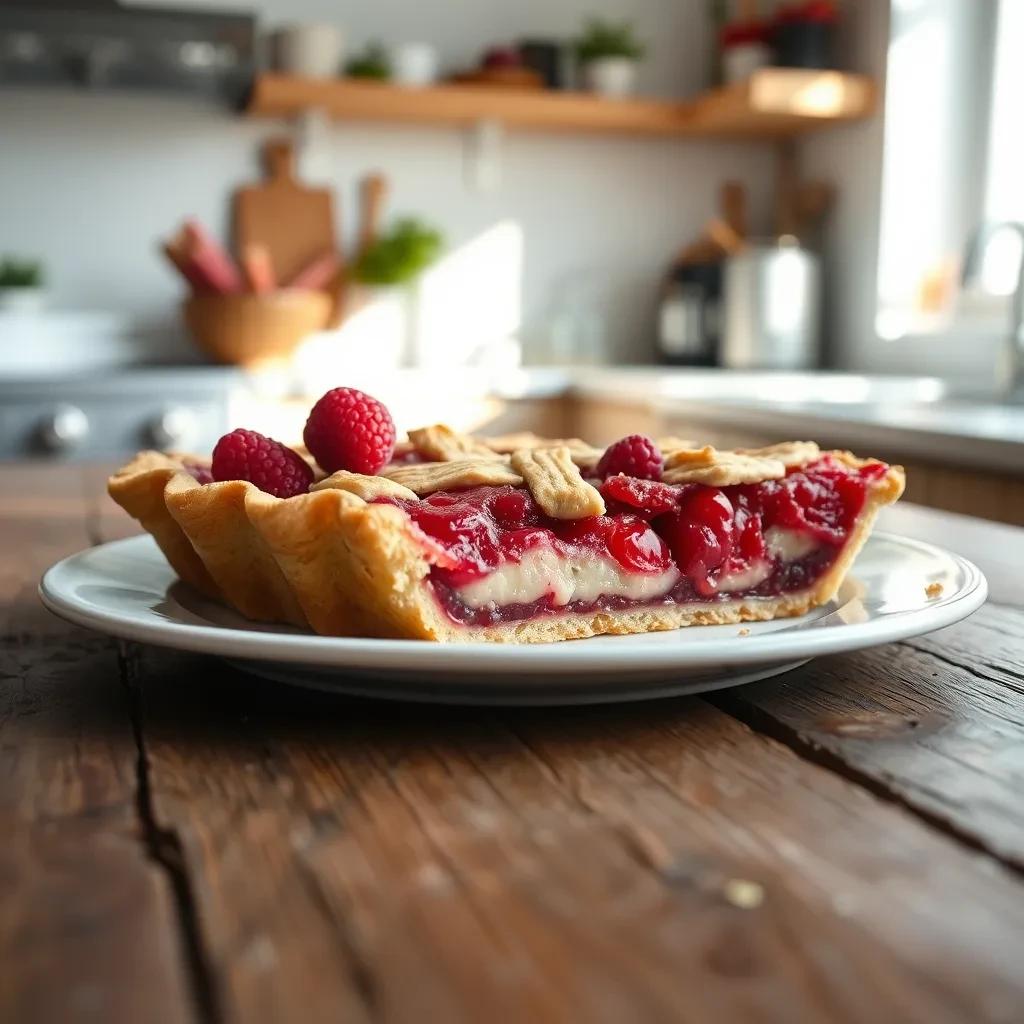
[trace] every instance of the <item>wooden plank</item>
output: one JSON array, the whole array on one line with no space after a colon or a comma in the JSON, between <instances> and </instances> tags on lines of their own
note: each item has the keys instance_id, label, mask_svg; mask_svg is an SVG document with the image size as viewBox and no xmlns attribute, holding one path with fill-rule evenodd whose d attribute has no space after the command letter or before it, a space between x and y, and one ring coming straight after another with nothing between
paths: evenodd
<instances>
[{"instance_id":1,"label":"wooden plank","mask_svg":"<svg viewBox=\"0 0 1024 1024\"><path fill-rule=\"evenodd\" d=\"M0 533L0 696L0 872L5 897L0 905L0 1019L7 1021L183 1022L193 1019L193 992L182 956L176 907L166 873L151 860L137 814L136 748L125 693L120 684L115 647L108 639L65 625L42 608L35 593L39 574L53 561L89 543L76 471L5 468Z\"/></svg>"},{"instance_id":2,"label":"wooden plank","mask_svg":"<svg viewBox=\"0 0 1024 1024\"><path fill-rule=\"evenodd\" d=\"M499 89L476 86L442 85L413 89L377 82L342 79L327 81L267 73L256 77L247 109L249 116L282 117L317 108L336 118L348 120L378 120L430 125L471 126L483 120L497 120L515 129L689 137L772 138L792 136L842 121L866 117L875 104L872 82L860 75L792 69L767 69L757 72L751 81L705 94L692 101L640 98L611 100L585 93Z\"/></svg>"},{"instance_id":3,"label":"wooden plank","mask_svg":"<svg viewBox=\"0 0 1024 1024\"><path fill-rule=\"evenodd\" d=\"M1017 950L1024 919L1024 885L995 863L696 699L619 708L496 713L365 704L272 686L196 657L146 653L144 732L155 820L182 837L183 853L201 904L205 946L221 982L225 1020L274 1020L301 1001L305 1019L683 1021L722 1019L772 1021L1011 1020L1024 995Z\"/></svg>"},{"instance_id":4,"label":"wooden plank","mask_svg":"<svg viewBox=\"0 0 1024 1024\"><path fill-rule=\"evenodd\" d=\"M804 749L918 812L944 829L1024 870L1024 728L1024 612L987 605L968 621L926 637L845 656L819 659L777 680L742 688L711 700L761 729Z\"/></svg>"}]
</instances>

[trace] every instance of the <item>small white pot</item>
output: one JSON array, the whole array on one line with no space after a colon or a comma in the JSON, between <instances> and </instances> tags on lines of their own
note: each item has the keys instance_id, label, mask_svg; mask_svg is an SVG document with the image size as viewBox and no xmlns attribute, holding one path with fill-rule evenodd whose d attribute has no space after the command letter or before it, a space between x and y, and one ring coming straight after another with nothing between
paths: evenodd
<instances>
[{"instance_id":1,"label":"small white pot","mask_svg":"<svg viewBox=\"0 0 1024 1024\"><path fill-rule=\"evenodd\" d=\"M22 314L26 315L41 313L46 303L46 293L43 288L35 287L0 287L0 312Z\"/></svg>"},{"instance_id":2,"label":"small white pot","mask_svg":"<svg viewBox=\"0 0 1024 1024\"><path fill-rule=\"evenodd\" d=\"M635 86L637 70L637 62L631 58L621 57L606 57L588 61L582 68L584 85L587 90L607 97L622 98L632 94Z\"/></svg>"},{"instance_id":3,"label":"small white pot","mask_svg":"<svg viewBox=\"0 0 1024 1024\"><path fill-rule=\"evenodd\" d=\"M392 80L396 84L411 87L424 87L436 82L439 76L440 57L436 47L425 43L406 43L395 46L390 52Z\"/></svg>"},{"instance_id":4,"label":"small white pot","mask_svg":"<svg viewBox=\"0 0 1024 1024\"><path fill-rule=\"evenodd\" d=\"M744 81L749 78L759 69L770 65L772 58L772 51L766 44L758 42L752 42L729 46L722 51L722 69L725 82L732 83Z\"/></svg>"},{"instance_id":5,"label":"small white pot","mask_svg":"<svg viewBox=\"0 0 1024 1024\"><path fill-rule=\"evenodd\" d=\"M301 76L320 78L331 78L340 74L345 48L344 33L336 25L308 23L284 26L271 35L271 58L275 70Z\"/></svg>"}]
</instances>

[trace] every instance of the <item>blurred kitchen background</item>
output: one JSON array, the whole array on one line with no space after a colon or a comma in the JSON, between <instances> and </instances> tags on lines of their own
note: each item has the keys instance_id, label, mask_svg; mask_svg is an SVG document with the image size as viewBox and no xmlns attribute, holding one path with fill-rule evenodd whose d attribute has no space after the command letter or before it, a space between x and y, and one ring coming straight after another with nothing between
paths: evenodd
<instances>
[{"instance_id":1,"label":"blurred kitchen background","mask_svg":"<svg viewBox=\"0 0 1024 1024\"><path fill-rule=\"evenodd\" d=\"M331 385L362 386L388 403L402 428L438 420L497 433L520 428L602 442L639 430L732 445L804 436L906 463L912 501L1024 524L1024 143L1018 116L1024 91L1023 0L377 0L160 0L0 0L0 458L116 461L143 446L207 452L221 433L240 424L295 442L310 403Z\"/></svg>"}]
</instances>

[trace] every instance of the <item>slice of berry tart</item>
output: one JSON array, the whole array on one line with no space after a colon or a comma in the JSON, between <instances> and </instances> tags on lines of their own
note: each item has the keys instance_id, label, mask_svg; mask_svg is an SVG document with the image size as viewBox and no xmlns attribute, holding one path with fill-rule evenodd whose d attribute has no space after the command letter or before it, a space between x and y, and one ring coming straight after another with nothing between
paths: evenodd
<instances>
[{"instance_id":1,"label":"slice of berry tart","mask_svg":"<svg viewBox=\"0 0 1024 1024\"><path fill-rule=\"evenodd\" d=\"M305 449L292 449L252 431L236 430L219 440L211 461L144 452L109 480L110 495L151 533L181 579L253 620L294 624L327 635L429 639L539 642L796 616L832 599L870 530L876 511L899 498L904 486L903 469L800 441L754 450L723 451L674 439L624 438L602 451L576 439L551 441L528 433L491 439L464 435L440 424L413 431L398 444L391 416L382 404L354 389L336 388L312 409L304 435Z\"/></svg>"}]
</instances>

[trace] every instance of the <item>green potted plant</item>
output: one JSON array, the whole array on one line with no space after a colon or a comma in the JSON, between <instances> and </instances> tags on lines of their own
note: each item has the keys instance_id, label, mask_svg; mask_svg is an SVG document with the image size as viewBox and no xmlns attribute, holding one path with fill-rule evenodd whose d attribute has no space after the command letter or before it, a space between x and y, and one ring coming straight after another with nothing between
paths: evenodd
<instances>
[{"instance_id":1,"label":"green potted plant","mask_svg":"<svg viewBox=\"0 0 1024 1024\"><path fill-rule=\"evenodd\" d=\"M372 295L374 304L390 308L401 327L400 350L393 353L396 364L423 365L426 359L419 333L419 278L440 256L443 246L443 236L438 230L414 217L406 217L396 221L392 227L371 241L355 261L351 276L363 291L353 296L356 309Z\"/></svg>"},{"instance_id":2,"label":"green potted plant","mask_svg":"<svg viewBox=\"0 0 1024 1024\"><path fill-rule=\"evenodd\" d=\"M607 97L623 97L632 93L635 85L637 65L646 52L646 46L636 38L633 27L629 22L615 22L597 18L587 20L583 33L574 46L577 59L580 66L585 87L591 91Z\"/></svg>"},{"instance_id":3,"label":"green potted plant","mask_svg":"<svg viewBox=\"0 0 1024 1024\"><path fill-rule=\"evenodd\" d=\"M13 312L38 312L44 306L44 278L42 264L36 261L4 256L0 261L0 311Z\"/></svg>"},{"instance_id":4,"label":"green potted plant","mask_svg":"<svg viewBox=\"0 0 1024 1024\"><path fill-rule=\"evenodd\" d=\"M347 77L384 81L390 80L392 72L389 56L383 45L378 42L370 41L361 53L351 58L344 69Z\"/></svg>"}]
</instances>

